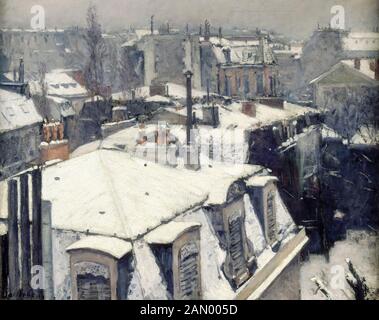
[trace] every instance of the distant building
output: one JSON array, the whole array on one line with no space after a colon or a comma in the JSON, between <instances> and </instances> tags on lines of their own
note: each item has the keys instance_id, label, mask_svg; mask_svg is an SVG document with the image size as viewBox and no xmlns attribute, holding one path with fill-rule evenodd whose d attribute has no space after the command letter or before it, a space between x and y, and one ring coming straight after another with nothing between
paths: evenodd
<instances>
[{"instance_id":1,"label":"distant building","mask_svg":"<svg viewBox=\"0 0 379 320\"><path fill-rule=\"evenodd\" d=\"M222 95L243 98L250 98L260 96L276 96L278 84L277 80L276 60L271 49L268 44L266 39L244 41L236 40L221 39L210 37L209 40L202 39L201 44L202 89L206 89L208 85L211 91L216 92Z\"/></svg>"},{"instance_id":2,"label":"distant building","mask_svg":"<svg viewBox=\"0 0 379 320\"><path fill-rule=\"evenodd\" d=\"M184 85L186 80L183 76L183 72L190 69L194 73L193 82L193 86L199 89L201 85L200 72L199 37L194 35L186 35L175 33L168 33L163 34L145 35L140 38L124 43L122 56L124 57L127 67L122 71L132 83L134 88L139 86L171 82ZM121 73L121 77L126 76Z\"/></svg>"},{"instance_id":3,"label":"distant building","mask_svg":"<svg viewBox=\"0 0 379 320\"><path fill-rule=\"evenodd\" d=\"M42 118L38 112L33 100L16 92L7 90L0 88L0 180L1 180L22 170L34 163L38 163L40 155L39 151L39 147L41 140L41 134Z\"/></svg>"},{"instance_id":4,"label":"distant building","mask_svg":"<svg viewBox=\"0 0 379 320\"><path fill-rule=\"evenodd\" d=\"M359 65L355 68L344 62L339 62L326 72L314 79L310 83L313 90L313 96L314 104L319 108L327 111L325 119L326 124L332 128L344 137L350 140L361 126L371 126L378 127L379 121L379 113L378 109L379 101L379 81L375 80L364 73L360 70Z\"/></svg>"},{"instance_id":5,"label":"distant building","mask_svg":"<svg viewBox=\"0 0 379 320\"><path fill-rule=\"evenodd\" d=\"M313 79L327 71L337 63L343 60L355 60L356 65L362 60L370 60L370 67L374 74L378 75L379 43L379 33L370 32L366 33L362 32L351 32L343 30L326 28L322 29L320 28L314 32L310 39L304 46L301 58L301 63L303 68L304 76L303 85L305 86Z\"/></svg>"}]
</instances>

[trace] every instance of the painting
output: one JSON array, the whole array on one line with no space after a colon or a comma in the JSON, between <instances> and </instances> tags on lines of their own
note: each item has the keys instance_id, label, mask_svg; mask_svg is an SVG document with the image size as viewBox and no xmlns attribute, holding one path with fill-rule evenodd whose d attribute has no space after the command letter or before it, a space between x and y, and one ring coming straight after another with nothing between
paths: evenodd
<instances>
[{"instance_id":1,"label":"painting","mask_svg":"<svg viewBox=\"0 0 379 320\"><path fill-rule=\"evenodd\" d=\"M378 300L379 152L379 4L375 0L340 1L218 0L91 0L0 0L0 300L224 300ZM139 311L141 315L163 315L170 317L181 311L146 303ZM208 305L207 314L236 314L238 305L216 305Z\"/></svg>"}]
</instances>

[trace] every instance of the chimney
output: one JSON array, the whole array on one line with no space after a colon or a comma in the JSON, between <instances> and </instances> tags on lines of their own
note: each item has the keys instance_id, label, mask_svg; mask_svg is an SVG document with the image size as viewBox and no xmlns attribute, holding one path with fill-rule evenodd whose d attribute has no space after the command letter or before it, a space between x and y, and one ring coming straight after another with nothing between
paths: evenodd
<instances>
[{"instance_id":1,"label":"chimney","mask_svg":"<svg viewBox=\"0 0 379 320\"><path fill-rule=\"evenodd\" d=\"M218 34L219 40L221 45L222 33L222 27L219 27Z\"/></svg>"},{"instance_id":2,"label":"chimney","mask_svg":"<svg viewBox=\"0 0 379 320\"><path fill-rule=\"evenodd\" d=\"M202 24L200 24L199 29L199 35L201 38L202 34Z\"/></svg>"},{"instance_id":3,"label":"chimney","mask_svg":"<svg viewBox=\"0 0 379 320\"><path fill-rule=\"evenodd\" d=\"M155 34L154 33L154 15L152 15L151 18L150 22L151 30L151 35Z\"/></svg>"},{"instance_id":4,"label":"chimney","mask_svg":"<svg viewBox=\"0 0 379 320\"><path fill-rule=\"evenodd\" d=\"M193 73L189 70L187 70L184 74L186 78L186 82L187 104L187 122L186 135L186 139L187 145L191 145L191 139L190 134L192 127L192 79Z\"/></svg>"},{"instance_id":5,"label":"chimney","mask_svg":"<svg viewBox=\"0 0 379 320\"><path fill-rule=\"evenodd\" d=\"M229 47L225 47L223 50L223 51L225 58L226 64L231 64L232 60L231 62L231 49Z\"/></svg>"},{"instance_id":6,"label":"chimney","mask_svg":"<svg viewBox=\"0 0 379 320\"><path fill-rule=\"evenodd\" d=\"M361 62L359 58L355 58L354 61L354 68L358 70L360 70L361 64Z\"/></svg>"},{"instance_id":7,"label":"chimney","mask_svg":"<svg viewBox=\"0 0 379 320\"><path fill-rule=\"evenodd\" d=\"M24 83L24 65L23 58L20 58L19 71L19 81L20 83Z\"/></svg>"},{"instance_id":8,"label":"chimney","mask_svg":"<svg viewBox=\"0 0 379 320\"><path fill-rule=\"evenodd\" d=\"M210 24L208 20L205 20L205 28L204 39L205 41L209 41L210 39Z\"/></svg>"},{"instance_id":9,"label":"chimney","mask_svg":"<svg viewBox=\"0 0 379 320\"><path fill-rule=\"evenodd\" d=\"M242 104L242 108L241 112L250 117L256 117L256 106L254 102L255 101L242 101L241 104Z\"/></svg>"},{"instance_id":10,"label":"chimney","mask_svg":"<svg viewBox=\"0 0 379 320\"><path fill-rule=\"evenodd\" d=\"M213 104L215 103L212 103L212 106L203 106L202 110L203 112L203 119L202 123L206 125L212 125L215 129L219 124L219 112L218 107Z\"/></svg>"},{"instance_id":11,"label":"chimney","mask_svg":"<svg viewBox=\"0 0 379 320\"><path fill-rule=\"evenodd\" d=\"M184 150L185 168L192 170L196 170L200 169L200 165L199 152L194 139L192 139L191 134L194 134L193 130L192 107L192 79L193 73L189 70L184 73L186 79L187 101L187 116L186 139L186 146L184 146Z\"/></svg>"}]
</instances>

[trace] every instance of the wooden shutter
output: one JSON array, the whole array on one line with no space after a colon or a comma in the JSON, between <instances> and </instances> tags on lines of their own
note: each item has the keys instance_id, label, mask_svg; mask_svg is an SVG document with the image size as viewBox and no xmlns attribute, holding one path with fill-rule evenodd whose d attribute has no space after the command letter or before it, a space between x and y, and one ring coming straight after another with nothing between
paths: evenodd
<instances>
[{"instance_id":1,"label":"wooden shutter","mask_svg":"<svg viewBox=\"0 0 379 320\"><path fill-rule=\"evenodd\" d=\"M267 231L269 240L273 241L275 239L276 235L276 221L274 205L275 195L272 191L268 194L267 199L267 226L268 230Z\"/></svg>"},{"instance_id":2,"label":"wooden shutter","mask_svg":"<svg viewBox=\"0 0 379 320\"><path fill-rule=\"evenodd\" d=\"M194 299L198 298L199 290L198 286L199 284L198 256L199 254L197 246L194 242L190 242L185 245L180 249L179 258L179 285L182 299Z\"/></svg>"},{"instance_id":3,"label":"wooden shutter","mask_svg":"<svg viewBox=\"0 0 379 320\"><path fill-rule=\"evenodd\" d=\"M242 231L242 221L240 215L234 215L229 218L228 224L229 222L230 249L230 253L232 265L235 273L237 273L242 270L246 270L246 262L244 254L243 244Z\"/></svg>"}]
</instances>

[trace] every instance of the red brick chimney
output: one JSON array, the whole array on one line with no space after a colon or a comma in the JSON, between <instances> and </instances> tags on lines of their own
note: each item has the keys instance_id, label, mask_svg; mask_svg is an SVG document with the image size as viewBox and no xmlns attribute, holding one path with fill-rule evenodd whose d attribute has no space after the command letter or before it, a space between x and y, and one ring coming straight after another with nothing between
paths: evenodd
<instances>
[{"instance_id":1,"label":"red brick chimney","mask_svg":"<svg viewBox=\"0 0 379 320\"><path fill-rule=\"evenodd\" d=\"M242 101L241 104L242 104L242 108L241 112L250 117L256 117L256 106L254 102L255 101Z\"/></svg>"}]
</instances>

